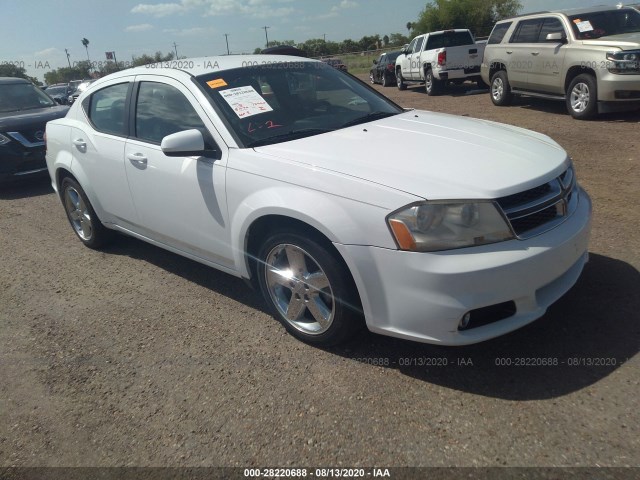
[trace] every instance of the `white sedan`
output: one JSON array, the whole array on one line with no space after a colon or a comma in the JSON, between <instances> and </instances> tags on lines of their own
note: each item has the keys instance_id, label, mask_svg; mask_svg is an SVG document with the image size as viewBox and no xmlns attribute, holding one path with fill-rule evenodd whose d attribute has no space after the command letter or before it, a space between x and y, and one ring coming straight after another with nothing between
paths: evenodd
<instances>
[{"instance_id":1,"label":"white sedan","mask_svg":"<svg viewBox=\"0 0 640 480\"><path fill-rule=\"evenodd\" d=\"M47 123L47 166L74 232L90 248L102 247L119 231L252 282L259 288L274 314L292 335L312 344L327 345L343 341L364 324L373 332L424 342L451 345L475 343L512 331L542 316L548 307L574 285L587 261L591 214L591 200L577 183L571 161L562 147L546 136L512 126L425 111L404 110L352 76L313 60L279 56L229 56L194 59L125 70L97 80L78 98L65 118Z\"/></svg>"}]
</instances>

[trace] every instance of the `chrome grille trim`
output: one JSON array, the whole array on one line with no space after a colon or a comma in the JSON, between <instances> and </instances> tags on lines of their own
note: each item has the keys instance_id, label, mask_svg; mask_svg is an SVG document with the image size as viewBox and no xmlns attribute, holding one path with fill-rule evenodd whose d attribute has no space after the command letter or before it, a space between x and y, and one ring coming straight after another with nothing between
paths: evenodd
<instances>
[{"instance_id":1,"label":"chrome grille trim","mask_svg":"<svg viewBox=\"0 0 640 480\"><path fill-rule=\"evenodd\" d=\"M576 187L576 179L573 169L570 165L561 175L546 183L520 193L500 198L497 201L512 230L518 239L527 239L550 230L564 222L577 208L579 191Z\"/></svg>"}]
</instances>

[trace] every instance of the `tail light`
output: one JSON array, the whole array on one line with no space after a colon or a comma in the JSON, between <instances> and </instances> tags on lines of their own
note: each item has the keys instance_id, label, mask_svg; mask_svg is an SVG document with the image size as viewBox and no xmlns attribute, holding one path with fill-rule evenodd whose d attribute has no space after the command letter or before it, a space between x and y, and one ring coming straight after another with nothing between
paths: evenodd
<instances>
[{"instance_id":1,"label":"tail light","mask_svg":"<svg viewBox=\"0 0 640 480\"><path fill-rule=\"evenodd\" d=\"M394 70L394 65L392 64L388 64L387 66L387 70L391 72L395 71Z\"/></svg>"},{"instance_id":2,"label":"tail light","mask_svg":"<svg viewBox=\"0 0 640 480\"><path fill-rule=\"evenodd\" d=\"M438 66L444 66L446 63L446 50L443 51L438 53L437 58L437 62Z\"/></svg>"}]
</instances>

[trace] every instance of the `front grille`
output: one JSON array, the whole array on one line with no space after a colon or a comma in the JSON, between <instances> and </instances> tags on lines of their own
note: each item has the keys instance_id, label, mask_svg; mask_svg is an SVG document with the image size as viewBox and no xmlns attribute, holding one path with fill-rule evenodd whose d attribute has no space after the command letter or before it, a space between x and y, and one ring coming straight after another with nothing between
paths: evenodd
<instances>
[{"instance_id":1,"label":"front grille","mask_svg":"<svg viewBox=\"0 0 640 480\"><path fill-rule=\"evenodd\" d=\"M512 229L518 238L523 239L529 238L549 230L561 223L574 212L578 201L578 195L573 168L569 167L563 174L549 182L519 193L503 197L497 200L505 215L509 221Z\"/></svg>"}]
</instances>

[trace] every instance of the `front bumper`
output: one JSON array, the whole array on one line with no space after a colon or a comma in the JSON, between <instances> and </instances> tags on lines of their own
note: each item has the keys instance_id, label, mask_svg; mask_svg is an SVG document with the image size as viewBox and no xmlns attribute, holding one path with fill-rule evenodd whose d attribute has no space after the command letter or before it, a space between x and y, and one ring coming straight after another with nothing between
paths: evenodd
<instances>
[{"instance_id":1,"label":"front bumper","mask_svg":"<svg viewBox=\"0 0 640 480\"><path fill-rule=\"evenodd\" d=\"M47 169L45 155L45 148L44 144L32 147L26 147L13 140L7 144L0 147L0 182L6 182L23 178L30 176L43 175L47 175Z\"/></svg>"},{"instance_id":2,"label":"front bumper","mask_svg":"<svg viewBox=\"0 0 640 480\"><path fill-rule=\"evenodd\" d=\"M620 74L613 74L607 71L598 76L598 102L629 104L635 103L636 107L640 102L640 75L630 74L626 75Z\"/></svg>"},{"instance_id":3,"label":"front bumper","mask_svg":"<svg viewBox=\"0 0 640 480\"><path fill-rule=\"evenodd\" d=\"M476 343L513 331L541 317L549 306L567 292L576 282L587 260L592 208L589 196L581 189L577 210L565 222L548 232L524 241L515 240L477 247L434 253L406 252L375 247L351 245L336 245L350 267L360 294L367 326L373 332L422 342L446 345L462 345ZM464 314L472 310L512 301L516 304L516 312L512 316L489 324L466 330L458 330L459 323Z\"/></svg>"}]
</instances>

